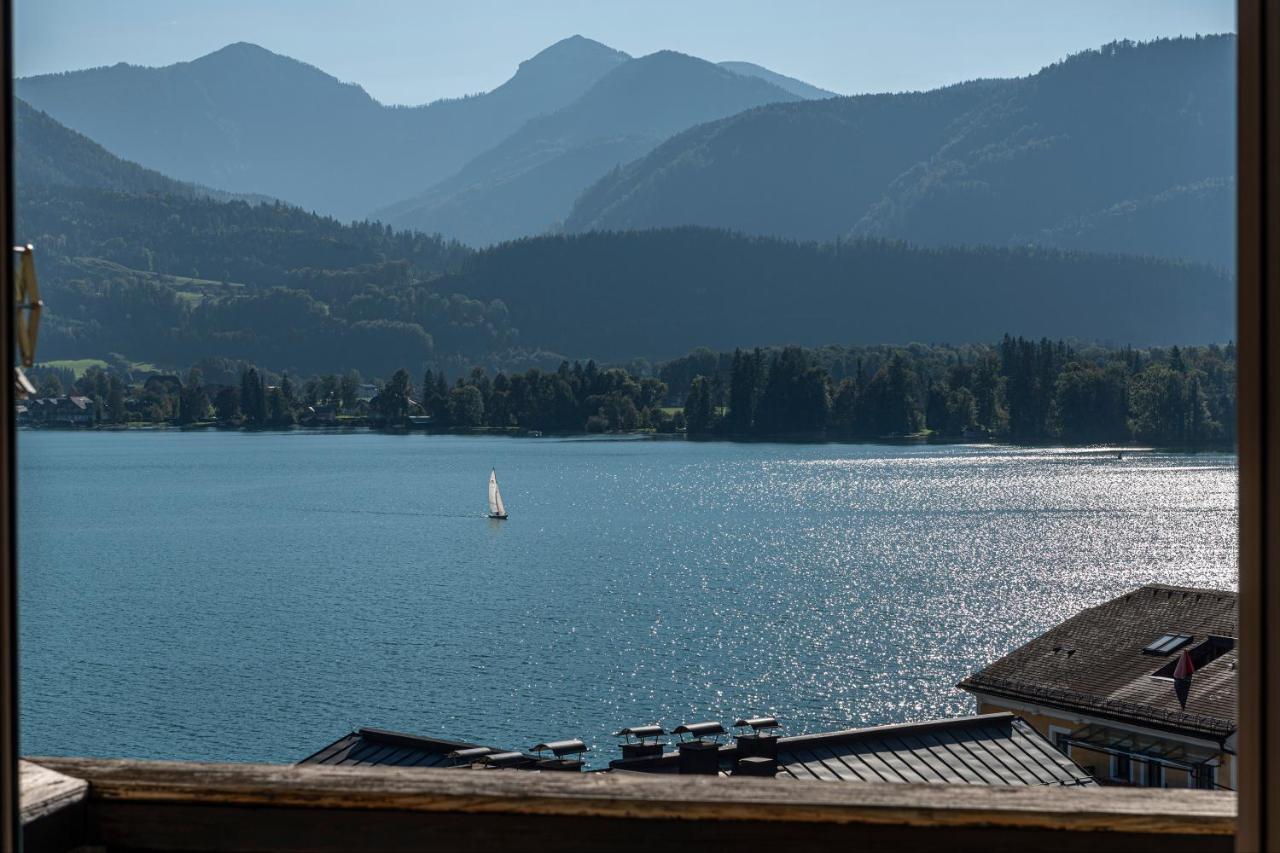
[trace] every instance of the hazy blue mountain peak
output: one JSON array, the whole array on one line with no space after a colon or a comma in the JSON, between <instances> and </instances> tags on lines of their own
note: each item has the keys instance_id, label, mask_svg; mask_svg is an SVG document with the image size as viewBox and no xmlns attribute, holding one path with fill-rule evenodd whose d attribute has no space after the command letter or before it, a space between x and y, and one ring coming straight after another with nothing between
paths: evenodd
<instances>
[{"instance_id":1,"label":"hazy blue mountain peak","mask_svg":"<svg viewBox=\"0 0 1280 853\"><path fill-rule=\"evenodd\" d=\"M630 59L630 55L597 41L576 34L560 40L545 48L530 58L521 62L519 66L521 70L543 64L571 62L579 62L585 59L598 59L603 58L620 62Z\"/></svg>"},{"instance_id":2,"label":"hazy blue mountain peak","mask_svg":"<svg viewBox=\"0 0 1280 853\"><path fill-rule=\"evenodd\" d=\"M839 96L839 94L813 85L801 80L781 74L754 63L742 61L721 61L718 65L740 75L762 79L807 100L822 99Z\"/></svg>"}]
</instances>

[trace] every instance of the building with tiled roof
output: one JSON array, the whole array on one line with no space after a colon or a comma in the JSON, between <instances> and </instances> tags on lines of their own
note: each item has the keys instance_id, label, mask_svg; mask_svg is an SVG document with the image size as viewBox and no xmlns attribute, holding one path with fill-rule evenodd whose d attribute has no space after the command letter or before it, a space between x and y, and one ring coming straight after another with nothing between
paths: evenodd
<instances>
[{"instance_id":1,"label":"building with tiled roof","mask_svg":"<svg viewBox=\"0 0 1280 853\"><path fill-rule=\"evenodd\" d=\"M1020 715L1056 746L1103 781L1114 784L1234 788L1237 717L1237 597L1235 592L1152 584L1082 612L962 681L958 686L976 696L979 712L1006 710Z\"/></svg>"}]
</instances>

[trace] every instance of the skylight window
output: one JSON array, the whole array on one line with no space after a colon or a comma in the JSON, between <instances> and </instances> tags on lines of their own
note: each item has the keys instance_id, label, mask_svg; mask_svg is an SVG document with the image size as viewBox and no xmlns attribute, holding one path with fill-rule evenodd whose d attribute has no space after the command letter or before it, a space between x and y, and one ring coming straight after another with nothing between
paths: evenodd
<instances>
[{"instance_id":1,"label":"skylight window","mask_svg":"<svg viewBox=\"0 0 1280 853\"><path fill-rule=\"evenodd\" d=\"M1181 634L1165 634L1144 648L1144 653L1156 655L1167 655L1189 642L1191 639L1191 635Z\"/></svg>"}]
</instances>

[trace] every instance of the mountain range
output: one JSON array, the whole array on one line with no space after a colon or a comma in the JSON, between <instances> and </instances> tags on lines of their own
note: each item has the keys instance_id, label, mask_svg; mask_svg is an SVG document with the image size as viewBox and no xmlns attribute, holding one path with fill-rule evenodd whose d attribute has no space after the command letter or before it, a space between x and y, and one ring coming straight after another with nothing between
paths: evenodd
<instances>
[{"instance_id":1,"label":"mountain range","mask_svg":"<svg viewBox=\"0 0 1280 853\"><path fill-rule=\"evenodd\" d=\"M560 41L521 64L511 79L488 93L413 107L383 106L357 85L344 83L314 67L251 44L236 43L195 60L153 69L124 64L20 79L16 84L17 96L119 155L170 176L234 192L262 193L345 219L362 218L374 209L407 197L447 176L478 153L494 145L530 119L569 104L609 70L629 60L627 55L579 36Z\"/></svg>"},{"instance_id":2,"label":"mountain range","mask_svg":"<svg viewBox=\"0 0 1280 853\"><path fill-rule=\"evenodd\" d=\"M1184 258L1230 267L1234 262L1235 36L1217 36L1138 43L1121 42L1078 54L1026 78L977 81L923 93L866 96L770 105L683 131L644 157L610 173L580 197L564 224L568 231L619 230L694 224L797 239L894 238L922 245L1039 245Z\"/></svg>"},{"instance_id":3,"label":"mountain range","mask_svg":"<svg viewBox=\"0 0 1280 853\"><path fill-rule=\"evenodd\" d=\"M566 176L552 181L561 200L551 216L517 217L520 229L490 229L472 239L513 236L543 229L566 214L579 190L614 166L640 155L678 130L764 102L825 95L820 89L749 63L728 63L726 67L665 53L635 60L625 53L578 35L559 41L524 62L507 82L486 93L411 107L381 105L357 85L342 82L312 66L247 43L233 44L192 61L154 69L126 64L25 78L15 85L19 97L122 157L176 178L236 193L260 193L345 219L360 219L387 208L396 225L422 227L444 218L443 234L461 236L437 210L452 186L449 204L465 206L478 180L495 196L487 207L498 211L511 194L492 187L531 170ZM539 193L550 183L536 175L526 179ZM426 198L423 193L452 175L451 184ZM499 163L503 157L532 156L532 161ZM505 141L505 147L472 165L472 161Z\"/></svg>"},{"instance_id":4,"label":"mountain range","mask_svg":"<svg viewBox=\"0 0 1280 853\"><path fill-rule=\"evenodd\" d=\"M179 369L202 359L244 359L301 374L355 368L375 376L430 364L460 373L476 363L497 367L554 366L562 356L614 360L667 358L705 344L719 347L843 341L991 340L1006 332L1142 344L1224 340L1231 336L1233 303L1230 277L1209 267L1173 261L1026 248L915 248L899 243L863 240L817 245L696 227L528 238L477 252L455 242L368 222L347 224L276 201L232 199L121 160L90 140L19 101L17 129L18 235L35 244L47 309L41 359L106 357L109 353Z\"/></svg>"},{"instance_id":5,"label":"mountain range","mask_svg":"<svg viewBox=\"0 0 1280 853\"><path fill-rule=\"evenodd\" d=\"M475 246L551 231L572 207L579 194L611 169L642 156L680 130L769 103L797 101L800 97L762 78L733 71L691 56L665 51L623 63L605 75L573 103L553 113L529 121L509 137L421 195L375 213L374 217L401 227L448 234Z\"/></svg>"},{"instance_id":6,"label":"mountain range","mask_svg":"<svg viewBox=\"0 0 1280 853\"><path fill-rule=\"evenodd\" d=\"M1115 44L1078 54L1024 78L969 81L934 91L842 97L748 62L713 63L667 50L636 58L580 36L564 39L521 64L512 78L489 93L415 107L389 107L311 66L244 43L162 69L121 65L18 80L18 95L117 154L185 182L236 193L261 193L347 220L369 217L481 246L535 234L698 225L799 240L899 239L922 245L1033 245L1189 259L1229 268L1234 260L1234 35Z\"/></svg>"}]
</instances>

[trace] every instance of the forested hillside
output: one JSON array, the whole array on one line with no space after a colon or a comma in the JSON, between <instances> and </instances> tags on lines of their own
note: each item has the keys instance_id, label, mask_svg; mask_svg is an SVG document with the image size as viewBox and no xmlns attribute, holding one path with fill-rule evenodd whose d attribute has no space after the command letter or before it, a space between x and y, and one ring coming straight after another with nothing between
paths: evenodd
<instances>
[{"instance_id":1,"label":"forested hillside","mask_svg":"<svg viewBox=\"0 0 1280 853\"><path fill-rule=\"evenodd\" d=\"M517 336L504 307L433 289L429 282L460 264L470 251L454 242L368 223L348 225L283 204L216 200L202 188L178 182L119 158L19 101L17 129L17 235L37 247L38 267L47 307L40 342L42 359L103 357L110 353L164 365L184 366L206 357L248 358L275 367L312 371L354 368L381 375L403 364L483 360L513 348Z\"/></svg>"},{"instance_id":2,"label":"forested hillside","mask_svg":"<svg viewBox=\"0 0 1280 853\"><path fill-rule=\"evenodd\" d=\"M997 338L1009 328L1031 335L1131 342L1136 345L1229 340L1235 335L1233 279L1210 268L1176 262L1031 249L914 249L901 244L867 241L821 245L748 237L698 227L625 233L598 233L517 241L471 256L462 273L446 277L439 286L506 304L524 340L572 356L612 360L668 358L699 344L719 349L789 343L816 345L832 341L967 341Z\"/></svg>"},{"instance_id":3,"label":"forested hillside","mask_svg":"<svg viewBox=\"0 0 1280 853\"><path fill-rule=\"evenodd\" d=\"M18 128L19 166L18 234L36 245L48 309L41 358L100 358L115 352L129 359L180 368L205 358L246 359L272 370L337 373L352 368L380 377L401 366L416 372L430 364L458 372L476 364L511 367L554 364L563 357L624 362L636 357L661 360L701 345L719 348L866 341L894 342L993 339L1013 328L1031 335L1152 344L1229 340L1234 328L1231 278L1208 267L1146 259L1030 249L921 249L878 241L805 244L698 228L545 237L515 241L478 253L452 242L371 222L348 225L280 203L222 202L121 160L49 119L26 113Z\"/></svg>"},{"instance_id":4,"label":"forested hillside","mask_svg":"<svg viewBox=\"0 0 1280 853\"><path fill-rule=\"evenodd\" d=\"M180 366L212 356L244 358L275 367L308 371L357 369L381 376L398 366L461 358L467 363L513 347L516 335L504 306L436 290L430 282L467 250L434 238L373 224L348 226L288 206L85 190L28 188L20 196L18 226L22 238L35 244L47 311L40 344L44 359L100 357L113 352L141 361Z\"/></svg>"},{"instance_id":5,"label":"forested hillside","mask_svg":"<svg viewBox=\"0 0 1280 853\"><path fill-rule=\"evenodd\" d=\"M158 193L184 197L204 197L229 200L237 197L229 193L175 180L155 171L116 157L89 138L70 130L20 99L15 99L14 117L19 144L15 150L15 174L20 187L75 187L141 193Z\"/></svg>"},{"instance_id":6,"label":"forested hillside","mask_svg":"<svg viewBox=\"0 0 1280 853\"><path fill-rule=\"evenodd\" d=\"M696 224L792 238L827 240L840 236L902 239L922 245L1040 245L1193 259L1229 268L1233 263L1235 36L1227 35L1111 45L1078 54L1024 79L978 81L924 93L874 95L773 105L691 129L601 180L580 198L565 225L568 230L652 228Z\"/></svg>"}]
</instances>

